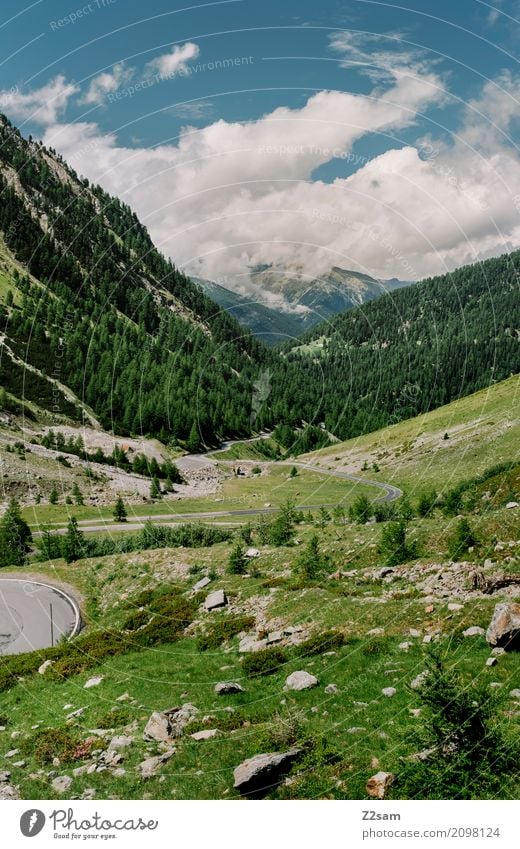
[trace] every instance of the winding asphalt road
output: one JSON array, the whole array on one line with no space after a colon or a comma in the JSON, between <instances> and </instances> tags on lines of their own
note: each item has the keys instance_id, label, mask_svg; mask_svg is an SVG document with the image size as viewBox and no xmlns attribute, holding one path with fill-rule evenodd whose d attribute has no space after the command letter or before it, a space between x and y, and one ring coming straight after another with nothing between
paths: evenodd
<instances>
[{"instance_id":1,"label":"winding asphalt road","mask_svg":"<svg viewBox=\"0 0 520 849\"><path fill-rule=\"evenodd\" d=\"M50 585L34 581L14 578L0 578L0 655L12 655L44 648L54 645L64 635L74 635L80 629L80 614L78 606L74 599L63 591Z\"/></svg>"},{"instance_id":2,"label":"winding asphalt road","mask_svg":"<svg viewBox=\"0 0 520 849\"><path fill-rule=\"evenodd\" d=\"M82 531L88 533L96 533L120 531L136 531L142 529L147 521L152 521L159 524L165 524L179 520L223 519L274 513L278 512L279 507L253 507L240 509L202 512L160 514L144 515L137 521L133 521L117 524L110 520L100 524L91 524L89 520L82 520L78 524L82 526ZM387 483L357 476L344 472L296 462L291 464L281 463L276 465L296 466L304 470L375 487L383 491L383 495L374 500L378 503L394 501L403 495L402 490L395 486ZM298 510L318 510L323 507L329 510L339 505L335 503L295 505ZM188 455L185 459L189 459L196 463L216 462L212 459L202 455ZM66 528L60 528L50 532L56 535L62 535L66 533ZM41 536L43 532L35 532L32 536L37 537ZM225 443L225 447L230 447L233 443Z\"/></svg>"}]
</instances>

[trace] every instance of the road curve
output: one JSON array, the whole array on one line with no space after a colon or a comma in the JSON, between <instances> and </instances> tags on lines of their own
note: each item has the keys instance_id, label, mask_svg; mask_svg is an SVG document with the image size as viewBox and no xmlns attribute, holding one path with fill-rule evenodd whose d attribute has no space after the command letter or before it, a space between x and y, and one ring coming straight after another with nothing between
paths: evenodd
<instances>
[{"instance_id":1,"label":"road curve","mask_svg":"<svg viewBox=\"0 0 520 849\"><path fill-rule=\"evenodd\" d=\"M0 655L11 655L46 648L57 643L62 636L74 636L81 628L81 621L79 608L75 600L62 590L48 584L21 578L0 578Z\"/></svg>"},{"instance_id":2,"label":"road curve","mask_svg":"<svg viewBox=\"0 0 520 849\"><path fill-rule=\"evenodd\" d=\"M108 520L104 523L96 524L91 524L91 520L83 520L78 523L84 533L103 533L121 531L140 531L149 520L161 525L176 524L178 520L188 520L221 519L277 513L280 507L253 507L242 509L183 513L157 514L145 515L136 520L124 523L118 523ZM402 497L402 490L394 485L357 476L344 472L296 462L297 463L277 463L276 465L296 466L304 470L336 477L358 483L373 486L384 491L383 495L374 500L378 503L389 502ZM329 510L339 505L335 503L295 505L298 510L318 510L323 507ZM67 528L60 528L50 532L55 535L62 535L67 532ZM32 537L41 537L43 532L35 531ZM189 455L201 460L205 455Z\"/></svg>"}]
</instances>

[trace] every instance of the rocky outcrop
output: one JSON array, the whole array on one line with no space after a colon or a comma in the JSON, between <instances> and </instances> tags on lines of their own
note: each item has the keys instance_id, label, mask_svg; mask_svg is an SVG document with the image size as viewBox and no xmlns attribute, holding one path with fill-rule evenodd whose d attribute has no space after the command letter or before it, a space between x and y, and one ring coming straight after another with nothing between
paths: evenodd
<instances>
[{"instance_id":1,"label":"rocky outcrop","mask_svg":"<svg viewBox=\"0 0 520 849\"><path fill-rule=\"evenodd\" d=\"M174 739L182 735L185 727L195 716L199 710L189 702L180 707L161 712L156 711L152 713L144 730L143 735L146 740L154 740L158 742L170 742Z\"/></svg>"},{"instance_id":2,"label":"rocky outcrop","mask_svg":"<svg viewBox=\"0 0 520 849\"><path fill-rule=\"evenodd\" d=\"M245 692L244 688L240 684L236 682L226 681L228 682L220 682L215 685L214 690L216 694L220 695L237 694L235 693Z\"/></svg>"},{"instance_id":3,"label":"rocky outcrop","mask_svg":"<svg viewBox=\"0 0 520 849\"><path fill-rule=\"evenodd\" d=\"M508 602L496 604L491 622L486 633L486 639L489 645L502 647L508 650L520 650L520 603Z\"/></svg>"},{"instance_id":4,"label":"rocky outcrop","mask_svg":"<svg viewBox=\"0 0 520 849\"><path fill-rule=\"evenodd\" d=\"M239 765L234 771L234 787L240 794L253 798L260 798L265 795L278 784L284 774L288 772L300 754L300 749L295 748L281 753L264 753L248 759Z\"/></svg>"},{"instance_id":5,"label":"rocky outcrop","mask_svg":"<svg viewBox=\"0 0 520 849\"><path fill-rule=\"evenodd\" d=\"M368 780L366 787L367 794L372 798L384 799L388 790L394 779L394 775L383 771L379 771Z\"/></svg>"}]
</instances>

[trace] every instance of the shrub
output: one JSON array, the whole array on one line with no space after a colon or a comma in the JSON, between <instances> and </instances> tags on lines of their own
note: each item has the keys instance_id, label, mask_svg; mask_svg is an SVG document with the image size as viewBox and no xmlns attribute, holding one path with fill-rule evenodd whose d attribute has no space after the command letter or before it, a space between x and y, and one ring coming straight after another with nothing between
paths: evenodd
<instances>
[{"instance_id":1,"label":"shrub","mask_svg":"<svg viewBox=\"0 0 520 849\"><path fill-rule=\"evenodd\" d=\"M466 518L461 518L457 524L454 533L449 542L449 554L452 559L457 559L468 552L468 548L475 546L477 542L476 538L470 525Z\"/></svg>"},{"instance_id":2,"label":"shrub","mask_svg":"<svg viewBox=\"0 0 520 849\"><path fill-rule=\"evenodd\" d=\"M354 502L349 509L349 517L351 520L360 524L364 524L369 521L373 514L373 507L370 501L366 495L360 495Z\"/></svg>"},{"instance_id":3,"label":"shrub","mask_svg":"<svg viewBox=\"0 0 520 849\"><path fill-rule=\"evenodd\" d=\"M198 637L197 646L200 651L205 651L209 649L216 649L223 643L231 639L239 633L248 630L254 626L255 622L254 616L241 615L241 616L223 618L213 623L203 634Z\"/></svg>"},{"instance_id":4,"label":"shrub","mask_svg":"<svg viewBox=\"0 0 520 849\"><path fill-rule=\"evenodd\" d=\"M228 562L228 572L232 574L242 574L246 571L247 563L244 552L244 550L240 542L237 542L231 551Z\"/></svg>"},{"instance_id":5,"label":"shrub","mask_svg":"<svg viewBox=\"0 0 520 849\"><path fill-rule=\"evenodd\" d=\"M116 728L128 724L134 717L134 713L128 708L120 707L114 710L110 710L102 714L95 719L95 728L106 729Z\"/></svg>"},{"instance_id":6,"label":"shrub","mask_svg":"<svg viewBox=\"0 0 520 849\"><path fill-rule=\"evenodd\" d=\"M379 544L379 552L384 558L387 566L392 567L400 564L412 559L416 554L414 546L408 546L406 538L406 527L403 521L399 521L390 523L383 528Z\"/></svg>"},{"instance_id":7,"label":"shrub","mask_svg":"<svg viewBox=\"0 0 520 849\"><path fill-rule=\"evenodd\" d=\"M330 558L320 551L318 538L315 534L310 540L306 547L297 559L296 564L296 569L299 575L306 581L313 581L319 579L323 572L330 567Z\"/></svg>"},{"instance_id":8,"label":"shrub","mask_svg":"<svg viewBox=\"0 0 520 849\"><path fill-rule=\"evenodd\" d=\"M296 646L293 652L298 656L303 656L323 653L324 652L334 650L341 647L345 644L345 637L340 631L329 630L314 635Z\"/></svg>"},{"instance_id":9,"label":"shrub","mask_svg":"<svg viewBox=\"0 0 520 849\"><path fill-rule=\"evenodd\" d=\"M427 675L421 687L416 691L423 709L420 726L413 735L414 745L431 752L424 760L404 760L392 791L402 798L464 799L503 798L507 779L516 774L520 750L518 738L508 732L501 715L501 697L487 686L487 682L467 684L454 669L448 669L438 651L431 651L426 658Z\"/></svg>"},{"instance_id":10,"label":"shrub","mask_svg":"<svg viewBox=\"0 0 520 849\"><path fill-rule=\"evenodd\" d=\"M62 761L68 762L73 760L79 743L77 737L67 730L63 729L46 729L38 732L30 742L30 750L36 761L43 765L50 764L56 756Z\"/></svg>"},{"instance_id":11,"label":"shrub","mask_svg":"<svg viewBox=\"0 0 520 849\"><path fill-rule=\"evenodd\" d=\"M275 673L288 659L287 653L282 648L276 647L272 647L248 654L243 658L242 665L244 674L249 677L263 676Z\"/></svg>"},{"instance_id":12,"label":"shrub","mask_svg":"<svg viewBox=\"0 0 520 849\"><path fill-rule=\"evenodd\" d=\"M418 501L417 508L418 515L421 517L427 517L432 513L437 503L438 496L436 490L430 490L421 494Z\"/></svg>"}]
</instances>

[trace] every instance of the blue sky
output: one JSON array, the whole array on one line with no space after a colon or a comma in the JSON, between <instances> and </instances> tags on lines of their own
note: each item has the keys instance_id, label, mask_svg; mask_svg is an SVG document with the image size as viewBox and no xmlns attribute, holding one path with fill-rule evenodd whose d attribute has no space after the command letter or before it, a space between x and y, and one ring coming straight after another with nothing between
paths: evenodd
<instances>
[{"instance_id":1,"label":"blue sky","mask_svg":"<svg viewBox=\"0 0 520 849\"><path fill-rule=\"evenodd\" d=\"M249 268L262 262L312 275L338 264L381 276L418 277L517 246L520 185L518 153L520 1L485 2L478 0L420 0L399 6L374 0L282 0L234 0L212 3L122 0L39 0L22 8L19 0L3 0L0 16L1 74L0 108L22 129L54 145L82 173L132 203L164 251L192 272L245 288Z\"/></svg>"}]
</instances>

